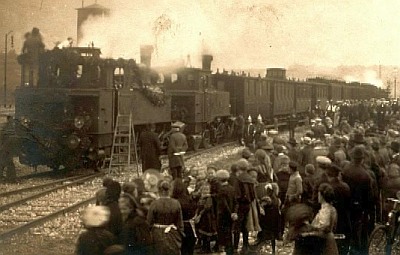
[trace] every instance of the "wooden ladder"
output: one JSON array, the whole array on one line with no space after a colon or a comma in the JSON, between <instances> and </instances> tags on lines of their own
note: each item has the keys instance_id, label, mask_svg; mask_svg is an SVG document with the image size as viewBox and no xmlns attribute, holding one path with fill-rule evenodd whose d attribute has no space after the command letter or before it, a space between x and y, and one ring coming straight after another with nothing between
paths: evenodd
<instances>
[{"instance_id":1,"label":"wooden ladder","mask_svg":"<svg viewBox=\"0 0 400 255\"><path fill-rule=\"evenodd\" d=\"M137 148L136 145L137 145L134 127L132 118L132 114L126 115L118 114L114 131L112 147L108 173L116 173L121 172L121 170L125 168L130 169L132 161L132 144L136 161L138 158ZM139 169L137 163L137 173L139 176Z\"/></svg>"}]
</instances>

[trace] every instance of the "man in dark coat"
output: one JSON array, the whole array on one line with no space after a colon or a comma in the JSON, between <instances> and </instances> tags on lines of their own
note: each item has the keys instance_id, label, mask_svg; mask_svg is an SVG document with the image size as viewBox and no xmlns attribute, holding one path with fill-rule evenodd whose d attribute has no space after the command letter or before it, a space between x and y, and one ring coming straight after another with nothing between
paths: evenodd
<instances>
[{"instance_id":1,"label":"man in dark coat","mask_svg":"<svg viewBox=\"0 0 400 255\"><path fill-rule=\"evenodd\" d=\"M142 171L149 169L154 169L161 170L161 162L159 158L160 156L160 142L156 133L155 132L155 124L148 124L145 131L141 133L139 140L139 146L141 149Z\"/></svg>"},{"instance_id":2,"label":"man in dark coat","mask_svg":"<svg viewBox=\"0 0 400 255\"><path fill-rule=\"evenodd\" d=\"M335 195L335 199L333 203L334 206L337 211L338 221L337 219L336 233L345 235L345 239L336 240L337 242L339 253L345 255L348 251L350 243L351 230L350 211L351 206L350 201L350 187L345 183L339 179L339 174L342 170L337 166L333 164L326 171L328 177L328 181L334 190Z\"/></svg>"},{"instance_id":3,"label":"man in dark coat","mask_svg":"<svg viewBox=\"0 0 400 255\"><path fill-rule=\"evenodd\" d=\"M238 141L240 145L245 145L242 143L244 143L243 139L244 133L245 121L243 115L244 114L239 114L239 115L235 120L235 124L236 134Z\"/></svg>"},{"instance_id":4,"label":"man in dark coat","mask_svg":"<svg viewBox=\"0 0 400 255\"><path fill-rule=\"evenodd\" d=\"M236 220L234 224L233 230L234 238L233 243L234 249L238 248L240 233L242 231L243 241L243 251L246 251L249 247L249 234L246 225L251 204L256 198L254 186L255 183L253 178L249 175L247 171L249 167L249 163L244 159L240 159L237 164L238 172L237 170L238 181L238 185L235 189L237 204L236 208L233 210L238 213L232 215L232 219Z\"/></svg>"},{"instance_id":5,"label":"man in dark coat","mask_svg":"<svg viewBox=\"0 0 400 255\"><path fill-rule=\"evenodd\" d=\"M216 174L216 178L221 182L217 195L216 204L217 227L218 239L218 246L225 246L225 251L227 255L232 255L234 251L233 249L232 236L233 214L238 212L233 209L237 208L236 203L237 203L236 198L235 192L235 188L231 186L228 182L230 176L228 171L224 170L218 170Z\"/></svg>"},{"instance_id":6,"label":"man in dark coat","mask_svg":"<svg viewBox=\"0 0 400 255\"><path fill-rule=\"evenodd\" d=\"M118 201L121 193L121 186L119 182L115 181L112 181L107 185L106 190L106 199L105 206L109 208L110 214L109 220L106 225L106 229L112 233L112 234L118 238L120 238L120 234L122 230L123 222L122 215L120 210Z\"/></svg>"},{"instance_id":7,"label":"man in dark coat","mask_svg":"<svg viewBox=\"0 0 400 255\"><path fill-rule=\"evenodd\" d=\"M182 173L185 167L183 156L186 152L188 148L187 138L181 131L185 123L179 122L175 122L172 126L171 133L168 146L168 155L170 172L173 179L182 178Z\"/></svg>"},{"instance_id":8,"label":"man in dark coat","mask_svg":"<svg viewBox=\"0 0 400 255\"><path fill-rule=\"evenodd\" d=\"M300 164L304 169L307 164L314 164L314 150L313 146L311 142L312 141L310 137L304 137L303 140L305 146L300 150L300 161L299 159Z\"/></svg>"},{"instance_id":9,"label":"man in dark coat","mask_svg":"<svg viewBox=\"0 0 400 255\"><path fill-rule=\"evenodd\" d=\"M342 175L343 181L349 185L351 193L350 201L351 203L351 209L350 216L352 225L351 246L351 254L368 254L368 216L370 211L373 210L371 201L373 200L372 181L363 164L364 154L363 149L358 146L355 146L352 156L353 158L351 163L344 167Z\"/></svg>"},{"instance_id":10,"label":"man in dark coat","mask_svg":"<svg viewBox=\"0 0 400 255\"><path fill-rule=\"evenodd\" d=\"M246 146L252 149L254 148L254 142L255 126L253 125L251 116L249 116L246 122L244 129L244 138L245 146Z\"/></svg>"}]
</instances>

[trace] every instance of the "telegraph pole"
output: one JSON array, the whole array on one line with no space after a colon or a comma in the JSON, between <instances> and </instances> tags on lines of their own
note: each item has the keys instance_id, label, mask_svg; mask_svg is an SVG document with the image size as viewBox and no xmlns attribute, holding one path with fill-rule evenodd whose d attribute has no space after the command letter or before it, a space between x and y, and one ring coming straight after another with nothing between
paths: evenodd
<instances>
[{"instance_id":1,"label":"telegraph pole","mask_svg":"<svg viewBox=\"0 0 400 255\"><path fill-rule=\"evenodd\" d=\"M7 103L7 66L8 48L8 35L12 33L13 32L12 30L5 34L5 46L4 69L4 106L6 109ZM12 46L13 48L13 45Z\"/></svg>"}]
</instances>

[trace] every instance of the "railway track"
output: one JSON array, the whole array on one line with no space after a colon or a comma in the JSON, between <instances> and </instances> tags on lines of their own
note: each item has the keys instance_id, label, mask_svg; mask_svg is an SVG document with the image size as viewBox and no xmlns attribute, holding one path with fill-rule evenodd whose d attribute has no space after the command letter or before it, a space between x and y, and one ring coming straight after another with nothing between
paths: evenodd
<instances>
[{"instance_id":1,"label":"railway track","mask_svg":"<svg viewBox=\"0 0 400 255\"><path fill-rule=\"evenodd\" d=\"M5 192L0 194L0 201L2 201L0 208L0 241L19 233L22 233L45 222L82 206L92 201L82 194L93 194L99 187L98 183L94 184L93 182L96 178L100 181L101 172L90 175L67 178L42 185ZM92 181L91 185L85 183Z\"/></svg>"},{"instance_id":2,"label":"railway track","mask_svg":"<svg viewBox=\"0 0 400 255\"><path fill-rule=\"evenodd\" d=\"M101 179L97 178L97 182L92 181L91 185L85 183L94 178L99 177L99 174L84 177L76 180L72 178L68 178L70 183L48 189L39 194L32 195L4 205L0 207L0 242L15 235L24 233L35 227L43 225L46 222L76 210L79 208L95 202L95 198L93 195L98 190L101 185ZM189 153L185 157L185 161L202 154L206 152L211 152L219 148L236 144L236 142L228 142L230 143L221 144L217 146ZM27 192L34 187L30 188L12 191L10 192L0 193L0 199L18 194L21 192ZM163 171L168 168L164 163ZM53 183L45 185L61 185ZM19 200L26 200L19 204ZM82 182L86 184L79 187ZM60 180L61 183L67 180ZM116 177L119 175L110 175ZM90 194L84 196L81 194ZM68 192L63 192L64 189Z\"/></svg>"}]
</instances>

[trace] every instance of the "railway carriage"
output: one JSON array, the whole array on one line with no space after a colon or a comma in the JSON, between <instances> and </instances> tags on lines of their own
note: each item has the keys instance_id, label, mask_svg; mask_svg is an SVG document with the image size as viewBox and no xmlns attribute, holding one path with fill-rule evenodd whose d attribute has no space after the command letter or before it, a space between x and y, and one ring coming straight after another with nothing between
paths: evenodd
<instances>
[{"instance_id":1,"label":"railway carriage","mask_svg":"<svg viewBox=\"0 0 400 255\"><path fill-rule=\"evenodd\" d=\"M102 59L100 50L92 47L76 48L71 47L46 51L39 59L39 67L36 74L32 72L26 72L31 64L23 54L19 58L22 69L21 86L15 90L16 106L17 132L21 138L20 161L31 166L46 165L58 170L61 166L69 168L96 165L110 153L117 114L132 114L135 129L140 133L145 124L155 123L158 131L164 134L162 138L164 146L168 141L168 132L171 121L179 120L187 124L185 131L192 149L196 149L202 144L205 148L212 142L231 134L233 117L243 113L246 119L249 115L255 120L260 113L265 123L272 122L274 118L285 120L292 112L303 116L319 99L323 108L329 99L368 99L381 93L376 87L335 81L311 79L307 81L299 81L286 79L286 69L276 68L267 69L266 77L250 77L249 75L223 72L212 73L211 66L212 56L204 54L202 68L179 68L171 70L150 68L152 48L148 47L141 47L141 63L137 63L133 60L115 59ZM38 75L38 81L35 85L32 75Z\"/></svg>"}]
</instances>

